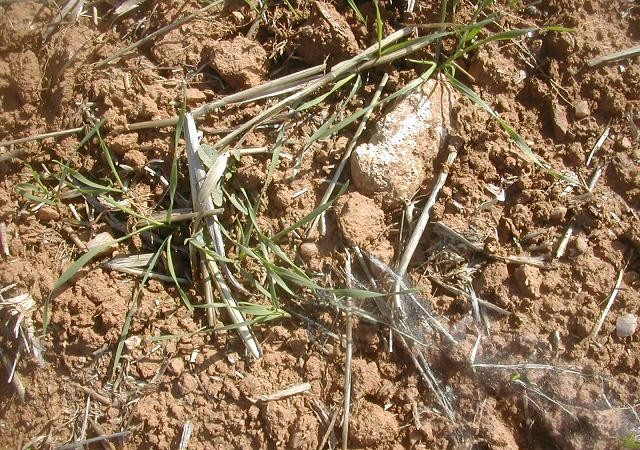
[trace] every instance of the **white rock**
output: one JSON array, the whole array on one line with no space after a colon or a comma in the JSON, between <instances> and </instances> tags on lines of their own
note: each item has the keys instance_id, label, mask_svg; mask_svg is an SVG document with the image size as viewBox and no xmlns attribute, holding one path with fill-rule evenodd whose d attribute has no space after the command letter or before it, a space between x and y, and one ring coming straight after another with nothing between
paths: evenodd
<instances>
[{"instance_id":1,"label":"white rock","mask_svg":"<svg viewBox=\"0 0 640 450\"><path fill-rule=\"evenodd\" d=\"M619 316L616 321L616 333L619 338L627 337L632 336L635 332L637 328L637 317L633 314L624 314L626 315Z\"/></svg>"},{"instance_id":2,"label":"white rock","mask_svg":"<svg viewBox=\"0 0 640 450\"><path fill-rule=\"evenodd\" d=\"M451 108L455 100L451 86L431 80L398 102L379 122L369 143L360 145L355 149L351 159L351 173L354 184L361 193L368 196L380 197L386 205L396 205L410 198L422 184L429 169L445 141L450 121Z\"/></svg>"}]
</instances>

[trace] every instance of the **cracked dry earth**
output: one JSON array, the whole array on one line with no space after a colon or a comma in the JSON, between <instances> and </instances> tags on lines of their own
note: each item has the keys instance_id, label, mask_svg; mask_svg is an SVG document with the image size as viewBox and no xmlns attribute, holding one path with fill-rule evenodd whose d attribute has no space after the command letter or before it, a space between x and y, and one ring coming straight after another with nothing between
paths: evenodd
<instances>
[{"instance_id":1,"label":"cracked dry earth","mask_svg":"<svg viewBox=\"0 0 640 450\"><path fill-rule=\"evenodd\" d=\"M632 437L640 431L635 405L640 401L640 342L637 335L618 337L615 323L620 316L640 313L640 224L639 57L591 67L587 60L639 44L640 8L636 1L554 0L543 2L496 2L496 9L522 5L499 23L507 28L555 24L575 29L567 33L534 33L520 40L488 43L458 62L467 74L460 78L482 96L551 167L589 183L597 171L601 175L591 190L570 186L526 161L496 121L466 97L457 95L447 140L438 155L420 160L415 186L402 193L420 211L452 145L458 153L409 268L408 278L432 304L434 312L457 341L455 345L436 340L427 350L432 369L457 414L448 418L402 348L390 345L388 326L355 317L349 449L633 449ZM290 306L297 314L253 327L265 355L251 360L233 330L203 335L204 313L189 314L172 284L152 279L142 290L119 367L110 367L139 279L104 268L105 255L72 279L52 298L49 331L41 337L46 365L42 368L24 356L16 368L26 392L23 403L5 376L5 362L0 383L0 449L53 448L85 438L128 431L126 438L91 444L84 448L178 449L186 422L193 427L187 448L319 449L340 447L345 352L344 313L307 291ZM268 3L268 23L247 3L232 0L133 50L127 57L102 67L93 65L146 35L203 6L192 0L147 1L120 17L109 2L96 2L97 26L89 13L64 22L42 38L58 12L55 6L31 1L0 2L0 137L3 141L82 126L94 118L106 120L102 132L142 211L152 211L163 201L166 189L146 168L169 177L175 129L168 126L121 133L126 124L175 117L185 93L188 109L204 103L327 60L332 64L353 56L376 41L375 10L371 3L358 3L368 20L365 26L346 2L298 2ZM80 148L83 132L0 148L0 220L5 226L8 251L0 261L0 287L12 286L4 298L27 292L37 302L32 318L38 334L42 328L44 304L59 276L82 254L64 228L70 227L82 243L102 232L122 234L75 203L84 223L79 223L67 202L34 210L35 204L20 194L20 186L64 161L93 180L111 174L95 139ZM290 236L282 248L319 282L328 282L344 267L344 246L355 244L389 264L399 258L398 242L406 237L404 204L354 182L327 213L325 236L303 242ZM293 160L283 160L265 194L260 226L270 233L291 225L316 207L355 129L355 125L311 146L298 171ZM228 186L258 196L267 176L271 155L243 156L233 168ZM404 85L424 68L405 62L374 69L364 79L364 88L346 109L367 105L383 72L389 73L388 93ZM404 5L380 1L385 36L405 23L438 23L438 2L418 2L412 17L403 15ZM207 117L199 126L208 140L261 112L265 101L245 104ZM297 157L307 139L337 106L329 99L312 120L302 121L283 145L284 152ZM504 316L483 308L489 330L476 328L468 295L442 286L459 286L510 313ZM276 134L269 128L250 131L243 144L248 147L272 146ZM307 393L267 402L258 398L304 382L311 384ZM589 337L622 271L620 289L596 337ZM135 239L112 248L111 256L141 252L143 243ZM471 2L459 2L454 23L468 23L473 11ZM384 110L375 110L370 123L383 122ZM369 142L376 128L369 127L359 142ZM193 285L187 293L199 302L202 293ZM188 194L188 181L182 177L177 191ZM606 129L607 137L590 158L590 153ZM562 236L569 236L564 252L557 257ZM545 264L522 264L522 258L537 258ZM437 223L465 237L469 246ZM419 56L432 59L433 47ZM551 370L521 364L551 365ZM0 346L11 347L3 334ZM370 299L357 304L369 309Z\"/></svg>"}]
</instances>

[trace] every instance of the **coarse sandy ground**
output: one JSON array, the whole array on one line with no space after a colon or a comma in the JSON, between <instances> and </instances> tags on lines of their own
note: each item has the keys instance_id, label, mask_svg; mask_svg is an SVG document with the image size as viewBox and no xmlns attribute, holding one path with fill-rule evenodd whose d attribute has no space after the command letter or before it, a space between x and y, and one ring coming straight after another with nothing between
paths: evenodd
<instances>
[{"instance_id":1,"label":"coarse sandy ground","mask_svg":"<svg viewBox=\"0 0 640 450\"><path fill-rule=\"evenodd\" d=\"M467 98L458 94L448 142L459 150L407 274L458 342L454 345L435 338L425 354L454 412L449 418L398 342L389 352L389 327L355 315L354 324L349 448L394 449L577 449L640 448L632 438L640 429L634 407L640 400L640 342L637 335L619 339L615 329L618 316L640 313L640 175L639 166L640 70L638 56L591 67L588 60L639 44L640 6L637 1L552 0L541 2L499 2L486 10L506 13L488 31L554 25L575 29L571 32L536 32L511 40L488 43L457 61L459 78L483 97L551 167L582 181L575 188L526 161L496 120ZM0 449L54 448L65 443L128 430L127 438L86 448L177 449L187 421L194 427L187 448L340 448L345 346L345 312L307 289L281 306L292 315L252 326L264 353L257 361L247 355L235 330L195 334L205 323L202 309L190 314L173 283L150 279L134 302L141 278L104 268L104 254L52 295L50 325L42 341L45 367L24 355L16 368L27 395L22 403L13 384L5 383L6 362L0 384ZM371 1L357 3L368 20L365 27L347 3L268 2L265 20L245 2L229 1L148 42L104 67L93 64L204 5L194 0L148 1L120 16L108 2L96 1L97 24L91 16L91 1L77 20L68 17L42 37L57 15L56 7L25 1L0 5L0 140L4 141L106 121L101 130L140 215L166 207L166 188L146 167L169 178L176 127L157 127L123 133L123 125L177 116L185 93L187 109L328 60L332 64L349 58L376 42L375 10ZM95 137L82 146L83 132L0 148L0 220L5 226L9 254L0 259L0 287L5 298L28 292L36 302L32 323L40 336L45 303L60 275L82 254L71 235L84 242L102 231L123 236L80 199L65 199L43 206L19 193L38 173L50 188L46 173L60 173L58 160L97 182L113 175ZM304 243L292 234L280 245L319 284L343 287L344 247L355 243L389 263L400 256L398 242L406 237L402 204L390 204L351 185L326 215L327 234ZM294 160L283 159L267 189L258 222L267 234L291 225L317 206L355 128L355 123L311 146L294 177ZM351 85L293 121L281 150L297 158L305 142L332 113L344 115L368 104L383 73L390 76L385 92L394 92L424 71L423 65L404 60L371 70L363 76L364 88L339 108ZM272 155L241 156L225 183L229 191L260 195ZM230 107L206 116L198 125L210 143L263 110L273 99ZM405 3L380 1L384 36L404 25L438 23L438 2L418 2L412 15L404 14ZM510 313L504 316L482 308L490 328L475 326L468 297L444 288L433 280L467 289ZM425 178L414 199L418 215L445 160L444 151L422 170ZM274 146L278 128L255 129L244 138L243 147ZM266 403L255 398L304 382L311 383L309 392ZM131 304L138 303L121 360L113 367L114 355ZM621 273L620 290L597 335L589 337ZM461 0L447 22L472 22L473 3ZM145 252L139 236L112 249L112 256ZM178 192L190 196L185 157L180 160ZM441 222L478 245L474 251L434 224ZM177 275L190 274L188 257L176 260ZM570 226L573 230L564 253L557 258L558 245ZM201 289L191 284L186 291L194 303L202 302ZM0 344L9 358L16 349L6 334ZM543 267L504 258L539 257ZM432 60L434 45L411 57ZM231 228L238 217L226 212L220 220ZM524 363L554 366L553 370L516 367ZM386 109L375 109L370 123L380 122ZM608 136L590 159L590 153L606 129ZM469 361L478 335L483 335L475 351L476 368ZM602 173L590 192L586 187L596 172ZM180 246L186 236L184 227L173 239ZM357 304L370 310L371 298Z\"/></svg>"}]
</instances>

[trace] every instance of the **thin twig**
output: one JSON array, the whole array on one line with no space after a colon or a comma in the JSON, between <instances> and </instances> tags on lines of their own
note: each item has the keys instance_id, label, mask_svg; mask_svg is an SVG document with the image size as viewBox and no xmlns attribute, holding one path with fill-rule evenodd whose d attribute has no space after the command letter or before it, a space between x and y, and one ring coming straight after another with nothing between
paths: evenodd
<instances>
[{"instance_id":1,"label":"thin twig","mask_svg":"<svg viewBox=\"0 0 640 450\"><path fill-rule=\"evenodd\" d=\"M610 132L610 128L608 125L607 127L600 136L599 138L594 145L588 156L586 163L587 166L589 166L594 156L598 149L600 149L608 137Z\"/></svg>"},{"instance_id":2,"label":"thin twig","mask_svg":"<svg viewBox=\"0 0 640 450\"><path fill-rule=\"evenodd\" d=\"M584 340L590 340L595 338L600 330L608 313L618 294L622 283L624 272L624 267L620 269L617 278L613 288L610 294L606 305L600 316L589 335Z\"/></svg>"},{"instance_id":3,"label":"thin twig","mask_svg":"<svg viewBox=\"0 0 640 450\"><path fill-rule=\"evenodd\" d=\"M346 341L344 371L345 375L344 379L343 402L342 437L342 450L346 450L348 446L349 418L350 414L351 392L352 362L353 345L352 326L352 299L348 295L345 300L345 312L346 332L345 330ZM351 257L348 251L345 251L345 262L346 282L347 288L351 288L352 269L351 266Z\"/></svg>"},{"instance_id":4,"label":"thin twig","mask_svg":"<svg viewBox=\"0 0 640 450\"><path fill-rule=\"evenodd\" d=\"M438 277L434 275L428 275L429 280L437 284L446 290L455 294L463 296L469 300L471 300L470 294L462 290L450 285L446 283ZM509 311L494 304L480 298L476 297L479 304L484 307L500 314L507 316L511 314Z\"/></svg>"},{"instance_id":5,"label":"thin twig","mask_svg":"<svg viewBox=\"0 0 640 450\"><path fill-rule=\"evenodd\" d=\"M106 440L113 440L127 436L131 433L128 431L123 431L121 432L99 436L93 438L82 440L56 447L56 450L71 450L82 447L87 445Z\"/></svg>"},{"instance_id":6,"label":"thin twig","mask_svg":"<svg viewBox=\"0 0 640 450\"><path fill-rule=\"evenodd\" d=\"M593 67L606 63L618 61L624 59L631 58L640 55L640 44L626 49L605 55L593 58L587 62L588 66Z\"/></svg>"},{"instance_id":7,"label":"thin twig","mask_svg":"<svg viewBox=\"0 0 640 450\"><path fill-rule=\"evenodd\" d=\"M582 375L581 371L571 368L564 368L547 364L530 363L512 364L503 364L481 363L474 363L472 367L479 368L487 368L505 370L514 371L537 370L543 370L578 375Z\"/></svg>"},{"instance_id":8,"label":"thin twig","mask_svg":"<svg viewBox=\"0 0 640 450\"><path fill-rule=\"evenodd\" d=\"M535 266L541 268L548 268L547 264L539 258L526 256L506 256L496 255L487 251L482 244L472 242L466 238L460 233L442 222L434 222L434 225L443 233L458 240L475 252L483 255L491 259L513 264L522 264Z\"/></svg>"},{"instance_id":9,"label":"thin twig","mask_svg":"<svg viewBox=\"0 0 640 450\"><path fill-rule=\"evenodd\" d=\"M6 223L4 221L0 221L0 250L3 256L7 257L10 256L9 242Z\"/></svg>"},{"instance_id":10,"label":"thin twig","mask_svg":"<svg viewBox=\"0 0 640 450\"><path fill-rule=\"evenodd\" d=\"M338 409L336 409L333 413L332 415L326 431L320 443L317 448L317 450L322 450L326 444L330 437L335 425L336 420L338 416Z\"/></svg>"},{"instance_id":11,"label":"thin twig","mask_svg":"<svg viewBox=\"0 0 640 450\"><path fill-rule=\"evenodd\" d=\"M26 390L24 386L18 373L12 373L12 365L9 359L0 346L0 361L5 368L7 375L7 379L11 378L11 382L18 397L21 403L25 403Z\"/></svg>"},{"instance_id":12,"label":"thin twig","mask_svg":"<svg viewBox=\"0 0 640 450\"><path fill-rule=\"evenodd\" d=\"M83 132L85 129L85 127L79 127L75 128L40 134L12 140L8 141L0 142L0 147L8 147L12 145L16 145L32 141L43 140L49 138L60 137ZM7 154L0 157L0 162L4 162L6 156L10 158L16 155Z\"/></svg>"},{"instance_id":13,"label":"thin twig","mask_svg":"<svg viewBox=\"0 0 640 450\"><path fill-rule=\"evenodd\" d=\"M574 231L574 226L571 222L567 227L565 232L561 240L558 245L555 255L554 259L558 259L562 257L565 252L569 242Z\"/></svg>"},{"instance_id":14,"label":"thin twig","mask_svg":"<svg viewBox=\"0 0 640 450\"><path fill-rule=\"evenodd\" d=\"M406 243L404 251L398 263L397 272L398 277L403 278L406 272L412 257L423 234L430 218L431 209L435 205L437 198L447 179L450 167L453 163L457 155L457 150L452 146L445 163L439 175L431 194L428 199L411 235ZM398 294L395 294L394 299L397 308L400 308L400 298ZM400 289L400 281L395 282L394 291L398 292Z\"/></svg>"},{"instance_id":15,"label":"thin twig","mask_svg":"<svg viewBox=\"0 0 640 450\"><path fill-rule=\"evenodd\" d=\"M248 397L248 400L253 403L275 401L279 400L296 395L309 391L311 387L310 383L305 382L273 393L272 394L260 395L256 397Z\"/></svg>"},{"instance_id":16,"label":"thin twig","mask_svg":"<svg viewBox=\"0 0 640 450\"><path fill-rule=\"evenodd\" d=\"M104 430L93 418L89 417L89 423L92 429L97 436L101 436L106 434ZM106 440L101 440L100 444L104 450L115 450L115 448L112 443Z\"/></svg>"}]
</instances>

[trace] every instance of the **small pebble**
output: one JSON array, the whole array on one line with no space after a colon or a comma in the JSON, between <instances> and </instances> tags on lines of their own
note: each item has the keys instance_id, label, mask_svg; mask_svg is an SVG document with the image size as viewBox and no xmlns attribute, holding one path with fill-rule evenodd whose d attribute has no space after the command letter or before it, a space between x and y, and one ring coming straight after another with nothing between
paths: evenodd
<instances>
[{"instance_id":1,"label":"small pebble","mask_svg":"<svg viewBox=\"0 0 640 450\"><path fill-rule=\"evenodd\" d=\"M128 337L124 342L125 346L129 352L130 351L131 351L138 347L141 343L143 339L139 336L135 335Z\"/></svg>"},{"instance_id":2,"label":"small pebble","mask_svg":"<svg viewBox=\"0 0 640 450\"><path fill-rule=\"evenodd\" d=\"M37 216L39 220L44 222L55 221L59 219L60 215L57 210L53 208L48 206L44 206L38 210Z\"/></svg>"},{"instance_id":3,"label":"small pebble","mask_svg":"<svg viewBox=\"0 0 640 450\"><path fill-rule=\"evenodd\" d=\"M179 379L177 381L177 390L180 396L184 396L197 390L198 388L198 384L194 376L187 372L183 372Z\"/></svg>"},{"instance_id":4,"label":"small pebble","mask_svg":"<svg viewBox=\"0 0 640 450\"><path fill-rule=\"evenodd\" d=\"M588 244L586 240L586 239L581 236L577 236L573 242L572 249L574 250L575 254L581 254L587 251L588 249Z\"/></svg>"},{"instance_id":5,"label":"small pebble","mask_svg":"<svg viewBox=\"0 0 640 450\"><path fill-rule=\"evenodd\" d=\"M171 359L167 367L167 371L171 374L175 375L176 376L180 375L184 370L185 366L184 360L183 359L179 357L174 357L176 358Z\"/></svg>"},{"instance_id":6,"label":"small pebble","mask_svg":"<svg viewBox=\"0 0 640 450\"><path fill-rule=\"evenodd\" d=\"M319 250L317 246L317 244L308 242L309 243L303 243L300 247L300 255L304 258L308 260L318 256L319 252Z\"/></svg>"},{"instance_id":7,"label":"small pebble","mask_svg":"<svg viewBox=\"0 0 640 450\"><path fill-rule=\"evenodd\" d=\"M622 150L628 150L632 148L632 144L631 140L627 137L625 135L618 143L618 147Z\"/></svg>"},{"instance_id":8,"label":"small pebble","mask_svg":"<svg viewBox=\"0 0 640 450\"><path fill-rule=\"evenodd\" d=\"M562 206L560 206L553 208L550 214L551 221L552 220L557 223L563 222L567 213L567 208Z\"/></svg>"},{"instance_id":9,"label":"small pebble","mask_svg":"<svg viewBox=\"0 0 640 450\"><path fill-rule=\"evenodd\" d=\"M589 106L587 101L582 100L577 102L574 106L575 110L575 115L577 119L581 119L586 117L590 115L590 111Z\"/></svg>"},{"instance_id":10,"label":"small pebble","mask_svg":"<svg viewBox=\"0 0 640 450\"><path fill-rule=\"evenodd\" d=\"M635 332L637 328L637 317L633 314L624 314L626 315L619 316L616 321L616 333L619 338L622 338L632 336Z\"/></svg>"}]
</instances>

